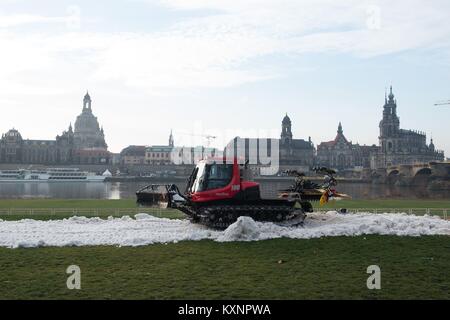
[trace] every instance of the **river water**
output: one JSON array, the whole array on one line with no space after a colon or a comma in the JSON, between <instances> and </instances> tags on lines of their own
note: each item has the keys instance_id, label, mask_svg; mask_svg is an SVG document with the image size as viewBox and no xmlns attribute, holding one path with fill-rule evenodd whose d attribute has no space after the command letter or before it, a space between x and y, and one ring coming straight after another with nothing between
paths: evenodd
<instances>
[{"instance_id":1,"label":"river water","mask_svg":"<svg viewBox=\"0 0 450 320\"><path fill-rule=\"evenodd\" d=\"M30 183L24 182L13 183L10 182L6 183L0 183L0 199L52 198L65 199L135 199L135 191L149 183L147 182L103 182L97 183L93 182L89 183L83 182L57 182L50 183L42 182L38 183L34 182ZM414 188L398 187L378 184L360 183L340 183L337 188L338 191L351 195L353 199L450 199L449 191L429 191L425 188ZM284 182L265 182L261 183L261 193L263 197L270 198L275 197L279 189L287 188L291 184L288 181ZM185 184L177 182L180 190L184 190Z\"/></svg>"}]
</instances>

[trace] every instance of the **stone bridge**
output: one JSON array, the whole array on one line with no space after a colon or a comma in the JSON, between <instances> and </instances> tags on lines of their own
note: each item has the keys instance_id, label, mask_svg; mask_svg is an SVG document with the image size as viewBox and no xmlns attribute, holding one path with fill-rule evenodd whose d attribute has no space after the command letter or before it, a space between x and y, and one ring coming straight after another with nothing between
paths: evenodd
<instances>
[{"instance_id":1,"label":"stone bridge","mask_svg":"<svg viewBox=\"0 0 450 320\"><path fill-rule=\"evenodd\" d=\"M450 162L429 162L431 163L415 164L409 164L393 166L388 167L385 171L385 176L389 178L400 176L407 178L414 178L418 177L425 176L440 178L450 178ZM376 172L381 173L379 170Z\"/></svg>"}]
</instances>

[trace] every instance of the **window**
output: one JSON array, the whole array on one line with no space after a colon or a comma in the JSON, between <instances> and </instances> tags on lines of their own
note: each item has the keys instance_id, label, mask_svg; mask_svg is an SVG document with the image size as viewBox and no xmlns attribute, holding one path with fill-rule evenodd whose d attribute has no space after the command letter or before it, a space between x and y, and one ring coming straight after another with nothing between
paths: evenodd
<instances>
[{"instance_id":1,"label":"window","mask_svg":"<svg viewBox=\"0 0 450 320\"><path fill-rule=\"evenodd\" d=\"M212 164L199 164L198 170L194 184L192 188L194 192L199 191L203 191L222 188L228 185L231 181L233 173L233 164L218 164L214 163Z\"/></svg>"}]
</instances>

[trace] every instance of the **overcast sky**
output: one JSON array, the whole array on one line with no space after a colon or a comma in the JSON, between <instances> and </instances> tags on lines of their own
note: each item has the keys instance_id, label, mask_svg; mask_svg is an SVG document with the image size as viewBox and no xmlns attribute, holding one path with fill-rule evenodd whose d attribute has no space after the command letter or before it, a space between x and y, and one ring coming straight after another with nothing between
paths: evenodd
<instances>
[{"instance_id":1,"label":"overcast sky","mask_svg":"<svg viewBox=\"0 0 450 320\"><path fill-rule=\"evenodd\" d=\"M279 136L282 117L287 112L292 120L294 137L306 139L310 136L315 144L333 139L340 120L348 139L361 144L377 144L385 88L393 84L402 128L426 131L428 140L432 134L437 147L450 156L450 106L434 107L436 101L450 99L450 2L446 0L421 1L307 0L99 0L93 1L39 0L0 0L0 132L16 127L26 139L53 139L75 121L82 108L82 98L88 88L93 101L93 111L104 128L110 150L116 152L131 144L166 144L170 130L174 129L175 145L207 144L200 134L217 135L212 145L220 147L232 136Z\"/></svg>"}]
</instances>

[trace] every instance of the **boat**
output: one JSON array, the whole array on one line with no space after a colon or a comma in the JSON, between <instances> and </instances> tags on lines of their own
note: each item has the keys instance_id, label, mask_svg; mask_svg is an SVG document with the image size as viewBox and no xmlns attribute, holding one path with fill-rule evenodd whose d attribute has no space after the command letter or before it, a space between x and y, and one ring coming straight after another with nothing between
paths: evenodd
<instances>
[{"instance_id":1,"label":"boat","mask_svg":"<svg viewBox=\"0 0 450 320\"><path fill-rule=\"evenodd\" d=\"M98 175L92 172L82 171L78 168L50 168L46 169L28 169L6 170L0 170L0 182L103 182L107 176L105 175Z\"/></svg>"}]
</instances>

